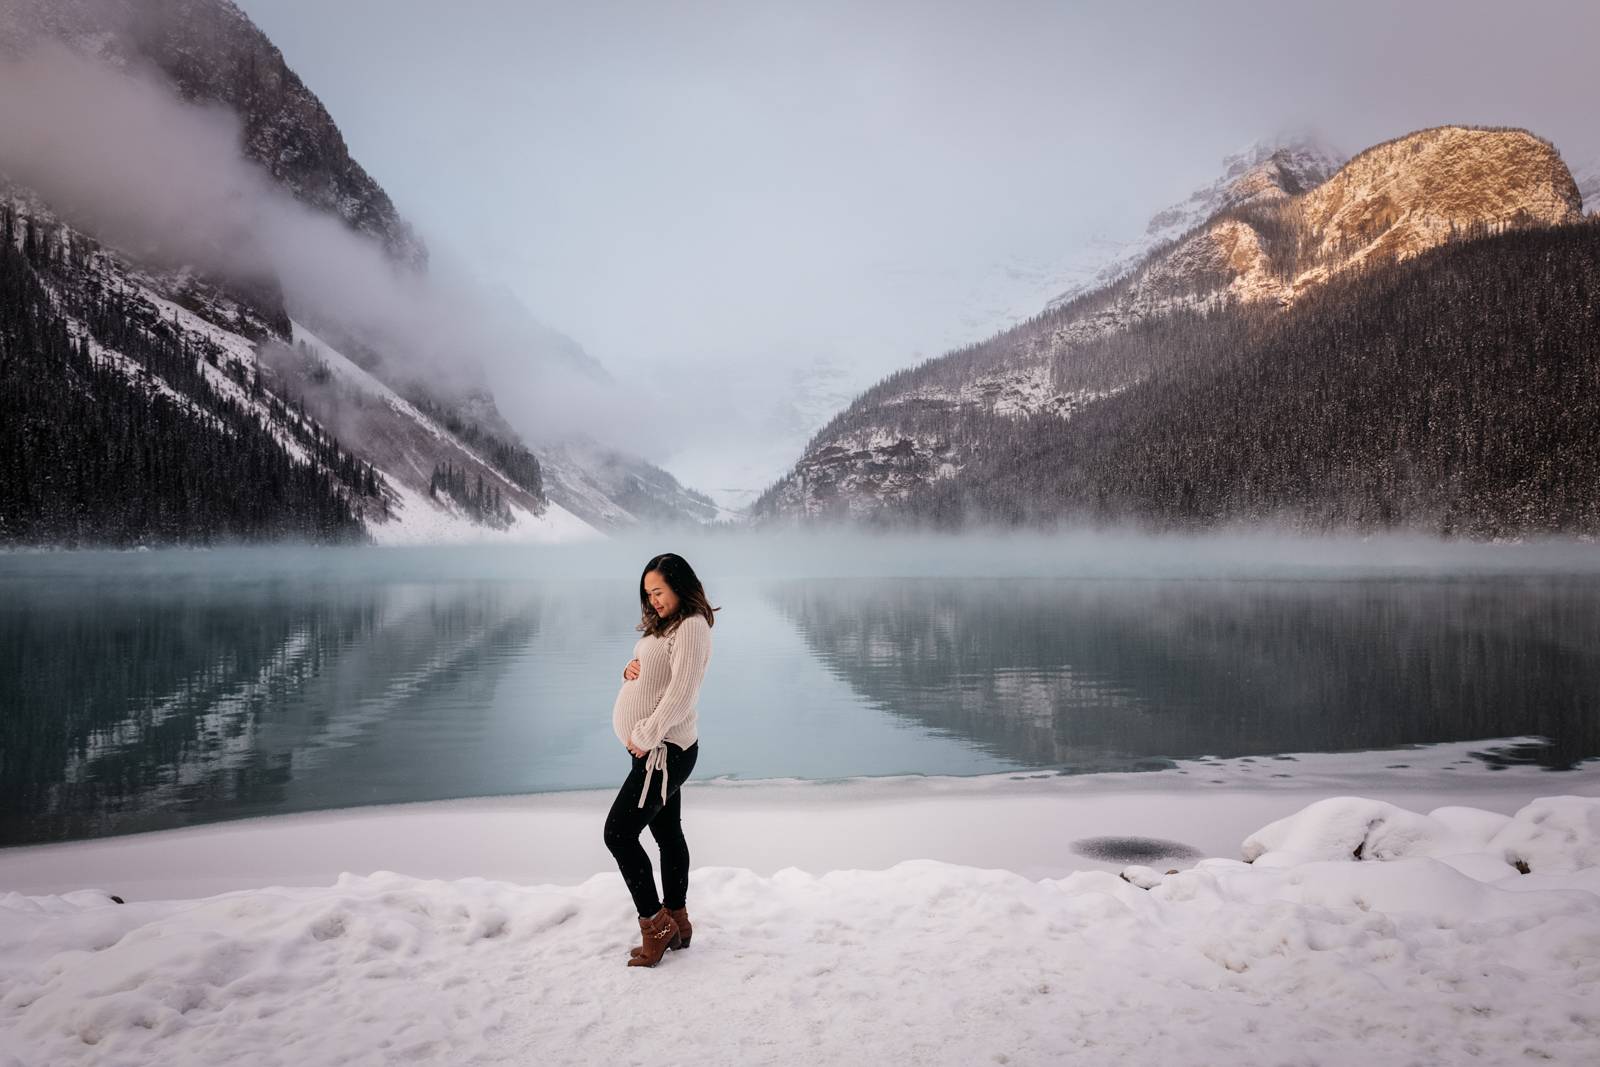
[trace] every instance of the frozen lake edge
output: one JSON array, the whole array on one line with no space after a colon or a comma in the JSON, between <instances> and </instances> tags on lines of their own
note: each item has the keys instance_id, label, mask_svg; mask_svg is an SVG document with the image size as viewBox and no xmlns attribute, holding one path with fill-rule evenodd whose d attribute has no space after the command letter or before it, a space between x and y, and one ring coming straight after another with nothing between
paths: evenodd
<instances>
[{"instance_id":1,"label":"frozen lake edge","mask_svg":"<svg viewBox=\"0 0 1600 1067\"><path fill-rule=\"evenodd\" d=\"M1237 858L1246 835L1325 796L1354 795L1384 800L1418 811L1458 804L1510 814L1534 797L1562 794L1600 796L1600 760L1558 773L1523 764L1495 769L1472 753L1506 749L1531 739L1511 738L1379 751L1179 761L1169 770L1077 775L1025 772L970 776L906 776L828 781L723 779L686 782L683 819L695 866L738 867L765 875L790 867L810 872L884 869L905 860L923 859L1012 872L1036 880L1088 870L1119 871L1125 864L1073 851L1074 841L1111 836L1147 837L1182 843L1205 857ZM433 879L485 878L522 884L571 884L602 873L620 878L601 840L601 825L615 791L607 789L421 802L269 816L98 839L0 849L0 890L40 896L95 888L130 900L184 899L249 888L330 885L343 873L389 871Z\"/></svg>"}]
</instances>

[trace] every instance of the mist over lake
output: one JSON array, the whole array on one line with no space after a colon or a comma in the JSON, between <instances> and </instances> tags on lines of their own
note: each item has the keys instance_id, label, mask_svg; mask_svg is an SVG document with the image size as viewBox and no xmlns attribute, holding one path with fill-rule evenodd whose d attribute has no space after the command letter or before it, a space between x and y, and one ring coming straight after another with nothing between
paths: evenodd
<instances>
[{"instance_id":1,"label":"mist over lake","mask_svg":"<svg viewBox=\"0 0 1600 1067\"><path fill-rule=\"evenodd\" d=\"M1260 757L1264 775L1294 775L1293 752L1337 752L1528 736L1543 740L1478 751L1490 765L1527 761L1558 771L1600 754L1600 564L1592 547L1574 542L1478 545L1409 539L1291 539L1258 534L1184 539L1069 531L1054 534L947 537L691 535L674 539L699 572L718 611L713 658L701 696L701 780L1144 770L1202 757ZM628 758L611 733L610 708L637 633L639 568L658 546L622 541L529 549L271 549L98 553L19 553L0 556L0 739L5 795L0 840L7 844L94 837L266 814L447 798L610 787Z\"/></svg>"}]
</instances>

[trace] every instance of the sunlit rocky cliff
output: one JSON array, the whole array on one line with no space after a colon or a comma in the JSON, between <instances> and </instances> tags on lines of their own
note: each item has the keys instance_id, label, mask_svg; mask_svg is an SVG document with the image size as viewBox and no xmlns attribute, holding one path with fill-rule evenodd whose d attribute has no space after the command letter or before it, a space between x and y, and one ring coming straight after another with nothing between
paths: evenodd
<instances>
[{"instance_id":1,"label":"sunlit rocky cliff","mask_svg":"<svg viewBox=\"0 0 1600 1067\"><path fill-rule=\"evenodd\" d=\"M1057 452L1057 426L1105 405L1124 412L1137 402L1127 391L1199 373L1193 364L1221 368L1238 350L1239 335L1220 342L1219 323L1226 318L1253 341L1274 322L1339 280L1396 270L1445 245L1575 225L1582 219L1580 191L1553 145L1523 130L1444 127L1411 134L1365 150L1330 175L1270 154L1194 200L1217 209L1102 288L1055 302L1035 318L996 336L891 375L855 399L814 437L792 470L764 493L750 511L755 523L813 518L908 521L958 513L967 521L1012 521L1054 495L1062 465L1074 460ZM985 496L974 480L993 481L993 458L1005 442L1014 462L1012 495L1027 498L989 513L981 506L956 505ZM1416 323L1365 321L1353 344L1378 344L1442 313L1435 306L1406 309ZM1563 325L1574 358L1592 358L1578 302ZM1095 446L1147 447L1120 422L1095 438ZM1037 517L1066 518L1085 513L1062 501L1060 509L1040 507ZM1113 495L1132 511L1158 518L1120 488ZM1192 522L1247 518L1226 508ZM1494 248L1478 256L1473 269L1493 271ZM1331 507L1326 522L1360 522ZM1216 419L1249 419L1248 411L1217 412ZM1306 492L1349 493L1343 482ZM1093 517L1110 518L1118 509L1095 507ZM1233 346L1208 356L1208 344ZM1206 472L1185 472L1184 478L1205 480ZM1080 452L1086 427L1072 441Z\"/></svg>"}]
</instances>

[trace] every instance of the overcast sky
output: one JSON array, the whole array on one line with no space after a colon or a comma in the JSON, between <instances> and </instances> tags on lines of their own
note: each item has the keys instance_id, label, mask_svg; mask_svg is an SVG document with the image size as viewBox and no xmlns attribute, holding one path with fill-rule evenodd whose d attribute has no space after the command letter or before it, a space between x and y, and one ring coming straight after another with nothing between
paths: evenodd
<instances>
[{"instance_id":1,"label":"overcast sky","mask_svg":"<svg viewBox=\"0 0 1600 1067\"><path fill-rule=\"evenodd\" d=\"M506 0L238 0L332 113L355 154L435 247L465 253L618 374L681 371L680 390L727 380L787 387L793 368L828 359L867 381L936 351L971 318L961 293L1014 266L1065 263L1093 237L1132 239L1152 212L1216 178L1221 156L1285 129L1311 129L1346 153L1417 128L1451 122L1522 125L1554 141L1573 165L1600 153L1594 49L1600 38L1600 3L1145 3L943 2L546 3Z\"/></svg>"}]
</instances>

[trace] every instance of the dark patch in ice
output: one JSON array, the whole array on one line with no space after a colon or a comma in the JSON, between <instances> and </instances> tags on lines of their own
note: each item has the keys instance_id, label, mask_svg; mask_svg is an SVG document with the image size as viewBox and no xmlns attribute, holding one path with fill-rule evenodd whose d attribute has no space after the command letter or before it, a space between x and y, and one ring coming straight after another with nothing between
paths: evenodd
<instances>
[{"instance_id":1,"label":"dark patch in ice","mask_svg":"<svg viewBox=\"0 0 1600 1067\"><path fill-rule=\"evenodd\" d=\"M1202 854L1196 849L1174 841L1142 837L1094 837L1075 840L1070 847L1074 852L1104 861L1143 864L1159 859L1191 860L1200 858Z\"/></svg>"},{"instance_id":2,"label":"dark patch in ice","mask_svg":"<svg viewBox=\"0 0 1600 1067\"><path fill-rule=\"evenodd\" d=\"M1139 771L1158 771L1175 769L1177 765L1174 760L1160 757L1150 757L1141 759L1135 761L1133 769Z\"/></svg>"},{"instance_id":3,"label":"dark patch in ice","mask_svg":"<svg viewBox=\"0 0 1600 1067\"><path fill-rule=\"evenodd\" d=\"M1173 769L1178 765L1171 758L1109 754L1102 754L1091 761L1063 764L1053 772L1059 776L1087 774L1165 771Z\"/></svg>"},{"instance_id":4,"label":"dark patch in ice","mask_svg":"<svg viewBox=\"0 0 1600 1067\"><path fill-rule=\"evenodd\" d=\"M1470 757L1485 764L1492 770L1502 770L1510 766L1517 765L1550 764L1551 741L1540 739L1468 752Z\"/></svg>"}]
</instances>

